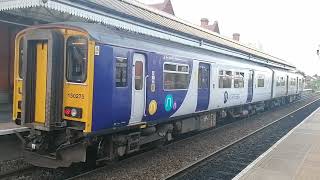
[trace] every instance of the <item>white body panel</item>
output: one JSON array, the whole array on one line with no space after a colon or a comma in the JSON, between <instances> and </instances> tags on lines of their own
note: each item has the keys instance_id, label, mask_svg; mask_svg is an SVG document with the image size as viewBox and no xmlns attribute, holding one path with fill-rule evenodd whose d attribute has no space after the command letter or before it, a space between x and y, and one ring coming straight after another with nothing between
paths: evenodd
<instances>
[{"instance_id":1,"label":"white body panel","mask_svg":"<svg viewBox=\"0 0 320 180\"><path fill-rule=\"evenodd\" d=\"M215 109L227 107L234 106L246 103L248 91L248 77L249 69L242 67L243 68L225 64L218 64L216 65L215 78L214 76L216 82L215 86L213 102L214 106L214 110ZM220 70L230 70L234 72L236 71L243 72L245 76L244 77L244 87L242 88L234 88L234 82L232 79L231 88L219 88L219 78L218 74ZM225 100L226 98L226 93L227 95L227 101Z\"/></svg>"},{"instance_id":2,"label":"white body panel","mask_svg":"<svg viewBox=\"0 0 320 180\"><path fill-rule=\"evenodd\" d=\"M185 98L182 104L178 110L171 116L173 117L187 114L194 113L196 110L197 103L198 89L198 72L199 62L197 61L193 61L193 68L190 81L189 87Z\"/></svg>"},{"instance_id":3,"label":"white body panel","mask_svg":"<svg viewBox=\"0 0 320 180\"><path fill-rule=\"evenodd\" d=\"M253 98L252 102L256 102L268 100L271 98L272 81L272 77L273 73L271 69L262 67L258 67L260 68L256 68L255 72L254 81L254 83ZM263 87L259 87L258 84L258 80L262 75L264 78L264 85Z\"/></svg>"}]
</instances>

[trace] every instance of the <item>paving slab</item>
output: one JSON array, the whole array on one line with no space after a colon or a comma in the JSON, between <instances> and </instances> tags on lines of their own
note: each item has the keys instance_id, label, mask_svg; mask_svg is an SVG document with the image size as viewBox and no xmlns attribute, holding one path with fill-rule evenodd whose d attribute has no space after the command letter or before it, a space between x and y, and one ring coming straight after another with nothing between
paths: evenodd
<instances>
[{"instance_id":1,"label":"paving slab","mask_svg":"<svg viewBox=\"0 0 320 180\"><path fill-rule=\"evenodd\" d=\"M248 166L233 179L235 180L253 180L260 179L258 180L291 179L320 179L320 108L319 108L301 123L280 140L267 151Z\"/></svg>"},{"instance_id":2,"label":"paving slab","mask_svg":"<svg viewBox=\"0 0 320 180\"><path fill-rule=\"evenodd\" d=\"M0 136L6 135L13 134L16 132L23 132L28 131L28 128L19 126L17 125L13 122L9 122L5 123L0 123Z\"/></svg>"}]
</instances>

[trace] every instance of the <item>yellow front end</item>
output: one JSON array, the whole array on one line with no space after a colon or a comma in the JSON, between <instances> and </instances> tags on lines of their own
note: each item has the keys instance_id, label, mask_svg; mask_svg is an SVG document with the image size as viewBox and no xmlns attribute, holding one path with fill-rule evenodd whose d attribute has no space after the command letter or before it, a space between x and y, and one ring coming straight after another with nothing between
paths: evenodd
<instances>
[{"instance_id":1,"label":"yellow front end","mask_svg":"<svg viewBox=\"0 0 320 180\"><path fill-rule=\"evenodd\" d=\"M61 113L62 121L65 121L66 126L68 126L69 122L82 122L83 126L83 132L87 133L91 132L92 122L92 110L93 88L94 52L95 42L91 40L86 32L71 29L52 27L56 33L60 34L64 43L60 45L64 47L64 54L60 56L64 58L64 77L62 98ZM23 87L25 82L23 77L30 74L27 73L34 72L34 86L33 91L35 91L34 104L34 114L32 123L37 124L37 127L48 125L47 118L50 105L48 105L49 93L48 88L50 84L50 75L46 74L49 72L50 65L52 64L50 57L54 51L50 48L51 42L48 40L28 40L28 38L34 29L28 29L18 34L16 40L14 74L15 79L14 90L13 113L13 119L19 125L23 117L22 112L25 109L23 105L24 93L28 91L28 89ZM25 65L24 63L31 60L23 54L31 54L29 44L35 42L34 48L35 58L34 71L28 71L29 65ZM41 32L41 26L37 31ZM44 31L48 31L48 27L46 27Z\"/></svg>"},{"instance_id":2,"label":"yellow front end","mask_svg":"<svg viewBox=\"0 0 320 180\"><path fill-rule=\"evenodd\" d=\"M64 119L72 121L79 121L85 123L85 128L84 132L91 132L92 122L92 110L93 92L93 88L94 66L94 53L95 41L88 41L88 61L86 77L84 82L79 83L75 82L70 82L66 77L64 84L64 91L63 89L64 94L63 101L64 107L75 107L79 108L83 110L82 114L82 118L67 117L64 112ZM81 35L82 36L88 36L85 34L70 30L65 30L64 35L65 39L75 36Z\"/></svg>"}]
</instances>

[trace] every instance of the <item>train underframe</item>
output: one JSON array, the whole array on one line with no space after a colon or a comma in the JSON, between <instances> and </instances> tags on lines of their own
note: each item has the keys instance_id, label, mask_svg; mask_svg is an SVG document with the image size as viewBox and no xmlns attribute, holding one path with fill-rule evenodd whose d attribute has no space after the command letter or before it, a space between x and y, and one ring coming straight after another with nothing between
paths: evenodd
<instances>
[{"instance_id":1,"label":"train underframe","mask_svg":"<svg viewBox=\"0 0 320 180\"><path fill-rule=\"evenodd\" d=\"M222 121L230 117L235 118L247 117L254 114L279 106L292 102L301 98L300 94L278 98L272 100L259 102L240 106L197 114L189 117L185 117L157 124L156 123L136 126L128 129L110 132L102 132L98 134L85 134L75 126L49 132L37 130L31 130L30 134L26 137L20 137L24 143L25 147L24 156L25 160L30 163L37 166L52 168L64 167L68 167L73 163L78 163L82 162L91 165L95 165L97 161L111 161L139 151L143 149L161 145L176 138L181 134L213 128L216 126L217 122Z\"/></svg>"}]
</instances>

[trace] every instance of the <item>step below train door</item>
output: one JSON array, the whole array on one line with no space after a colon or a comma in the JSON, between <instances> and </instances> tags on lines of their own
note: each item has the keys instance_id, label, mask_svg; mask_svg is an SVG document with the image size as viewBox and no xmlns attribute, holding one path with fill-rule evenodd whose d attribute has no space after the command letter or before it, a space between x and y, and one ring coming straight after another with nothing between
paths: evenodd
<instances>
[{"instance_id":1,"label":"step below train door","mask_svg":"<svg viewBox=\"0 0 320 180\"><path fill-rule=\"evenodd\" d=\"M210 97L210 64L206 63L201 63L200 61L198 69L198 91L197 104L196 111L203 111L208 109Z\"/></svg>"},{"instance_id":2,"label":"step below train door","mask_svg":"<svg viewBox=\"0 0 320 180\"><path fill-rule=\"evenodd\" d=\"M133 57L132 78L132 98L131 113L131 117L129 123L130 124L136 124L141 122L143 118L145 110L146 98L146 87L145 85L146 81L145 77L146 63L146 57L144 54L138 53L134 53Z\"/></svg>"}]
</instances>

